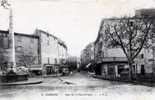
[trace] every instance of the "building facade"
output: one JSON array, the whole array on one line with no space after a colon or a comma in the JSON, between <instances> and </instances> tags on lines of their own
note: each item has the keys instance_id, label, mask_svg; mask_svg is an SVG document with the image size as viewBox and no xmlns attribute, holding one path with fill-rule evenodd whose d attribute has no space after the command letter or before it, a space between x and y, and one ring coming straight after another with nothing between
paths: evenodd
<instances>
[{"instance_id":1,"label":"building facade","mask_svg":"<svg viewBox=\"0 0 155 100\"><path fill-rule=\"evenodd\" d=\"M129 68L127 59L123 51L120 47L108 47L108 39L104 38L106 37L104 31L105 33L105 25L110 24L112 25L119 22L121 20L118 18L110 18L108 19L103 19L101 23L100 30L99 28L98 36L95 42L95 61L98 66L96 66L96 74L102 75L106 78L110 78L123 77L128 75L129 73ZM135 60L133 66L132 70L135 75L144 74L152 74L153 70L153 65L152 67L153 62L151 61L153 58L153 49L151 48L149 49L143 48ZM134 19L133 20L134 22Z\"/></svg>"},{"instance_id":2,"label":"building facade","mask_svg":"<svg viewBox=\"0 0 155 100\"><path fill-rule=\"evenodd\" d=\"M65 61L67 58L68 53L67 51L67 47L65 43L63 41L47 32L40 30L36 30L34 34L30 35L22 33L15 33L15 56L17 67L20 66L26 66L31 71L36 73L37 74L41 74L43 70L44 71L49 74L58 70L58 67L54 66L57 64L58 65L65 63ZM0 63L3 67L3 64L7 63L8 59L10 59L10 42L8 38L8 31L5 31L1 30L0 33L0 55L1 55L0 58L1 59ZM1 69L3 69L2 67Z\"/></svg>"},{"instance_id":3,"label":"building facade","mask_svg":"<svg viewBox=\"0 0 155 100\"><path fill-rule=\"evenodd\" d=\"M66 45L62 40L51 34L42 30L36 29L34 34L40 38L39 42L40 54L41 64L48 74L50 74L58 72L59 68L57 67L60 67L55 65L60 65L64 63L65 63L65 62L67 58L68 53L67 52L67 47Z\"/></svg>"},{"instance_id":4,"label":"building facade","mask_svg":"<svg viewBox=\"0 0 155 100\"><path fill-rule=\"evenodd\" d=\"M135 16L142 17L148 17L155 18L155 9L138 9L140 10L136 10L135 15ZM153 63L152 67L154 75L155 73L155 35L152 35L153 40L152 43L152 51L153 55L152 53L153 59L151 60ZM152 30L155 34L155 23L154 21Z\"/></svg>"},{"instance_id":5,"label":"building facade","mask_svg":"<svg viewBox=\"0 0 155 100\"><path fill-rule=\"evenodd\" d=\"M39 41L39 37L37 36L24 34L22 33L15 33L15 53L16 65L17 67L21 66L25 66L30 69L31 69L32 65L38 66L40 65L39 54L39 45L38 47ZM1 59L2 59L0 63L2 68L4 66L2 65L8 63L8 62L10 58L10 42L8 36L8 31L6 31L0 30L0 38L1 44L0 48L1 50L0 55L1 53Z\"/></svg>"}]
</instances>

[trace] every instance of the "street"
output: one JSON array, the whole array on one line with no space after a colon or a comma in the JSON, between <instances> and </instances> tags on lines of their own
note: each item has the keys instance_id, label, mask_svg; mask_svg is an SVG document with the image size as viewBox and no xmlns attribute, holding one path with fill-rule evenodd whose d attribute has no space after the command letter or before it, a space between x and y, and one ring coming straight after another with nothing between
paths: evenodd
<instances>
[{"instance_id":1,"label":"street","mask_svg":"<svg viewBox=\"0 0 155 100\"><path fill-rule=\"evenodd\" d=\"M83 72L79 73L76 72L69 76L59 77L51 77L45 78L43 83L34 85L25 85L13 86L7 87L9 86L1 87L0 96L2 98L8 99L12 98L14 100L15 98L19 98L26 97L24 100L27 98L31 99L35 97L50 97L69 96L101 96L103 97L124 96L128 95L133 96L137 98L139 95L139 97L144 96L149 96L149 98L154 95L155 91L155 88L145 86L128 84L126 83L112 82L105 80L98 79L90 77L87 73Z\"/></svg>"}]
</instances>

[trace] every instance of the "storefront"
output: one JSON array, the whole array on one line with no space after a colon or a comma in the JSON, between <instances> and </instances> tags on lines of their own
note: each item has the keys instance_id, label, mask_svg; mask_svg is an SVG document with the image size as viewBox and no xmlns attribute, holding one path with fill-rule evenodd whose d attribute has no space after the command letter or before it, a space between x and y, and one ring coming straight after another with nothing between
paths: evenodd
<instances>
[{"instance_id":1,"label":"storefront","mask_svg":"<svg viewBox=\"0 0 155 100\"><path fill-rule=\"evenodd\" d=\"M48 75L53 74L57 74L59 71L59 67L61 66L54 64L48 64L44 66L46 71L47 76Z\"/></svg>"},{"instance_id":2,"label":"storefront","mask_svg":"<svg viewBox=\"0 0 155 100\"><path fill-rule=\"evenodd\" d=\"M110 57L108 58L104 58L101 64L100 65L100 72L103 77L107 79L110 79L123 78L128 76L129 69L128 65L127 60L119 57L119 58L114 57L116 58L114 58Z\"/></svg>"}]
</instances>

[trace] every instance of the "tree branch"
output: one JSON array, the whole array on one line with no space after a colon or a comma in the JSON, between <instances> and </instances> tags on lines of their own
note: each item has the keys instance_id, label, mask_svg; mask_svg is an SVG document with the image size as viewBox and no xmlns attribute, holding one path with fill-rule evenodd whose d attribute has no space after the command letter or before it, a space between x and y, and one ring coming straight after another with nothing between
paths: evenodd
<instances>
[{"instance_id":1,"label":"tree branch","mask_svg":"<svg viewBox=\"0 0 155 100\"><path fill-rule=\"evenodd\" d=\"M135 54L132 58L134 60L140 52L143 47L149 33L152 23L150 23L149 22L145 24L146 28L145 27L146 31L144 31L145 34L141 42L141 44L139 48ZM151 20L151 22L152 22L152 21ZM148 25L149 24L149 27Z\"/></svg>"},{"instance_id":2,"label":"tree branch","mask_svg":"<svg viewBox=\"0 0 155 100\"><path fill-rule=\"evenodd\" d=\"M116 26L114 26L114 30L116 34L117 38L118 37L120 44L120 45L123 50L123 51L125 54L128 60L129 58L129 57L124 47L122 40L117 31Z\"/></svg>"}]
</instances>

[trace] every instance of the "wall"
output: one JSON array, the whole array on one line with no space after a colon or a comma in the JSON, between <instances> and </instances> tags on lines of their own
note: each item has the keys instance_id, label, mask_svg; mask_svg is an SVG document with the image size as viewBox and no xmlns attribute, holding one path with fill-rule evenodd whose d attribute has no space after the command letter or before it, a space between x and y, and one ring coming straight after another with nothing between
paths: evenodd
<instances>
[{"instance_id":1,"label":"wall","mask_svg":"<svg viewBox=\"0 0 155 100\"><path fill-rule=\"evenodd\" d=\"M39 37L32 35L28 35L19 33L15 33L15 48L16 60L17 66L25 65L23 66L27 65L27 67L31 67L31 65L35 64L39 64L39 57L38 59L39 55L38 57L39 54L38 49ZM2 36L1 41L3 41L2 46L0 46L2 50L3 48L3 52L1 52L1 55L4 55L5 61L3 61L3 63L6 62L8 62L10 57L10 47L9 43L10 45L8 38L8 31L4 31L0 30L0 36L1 38ZM3 47L4 45L4 49Z\"/></svg>"},{"instance_id":2,"label":"wall","mask_svg":"<svg viewBox=\"0 0 155 100\"><path fill-rule=\"evenodd\" d=\"M66 52L67 54L67 49L63 47L65 46L60 45L59 42L63 42L61 40L54 36L49 33L46 32L41 30L36 30L35 33L37 35L40 37L40 41L41 57L41 61L42 65L47 64L60 64L60 59L62 58L66 59L66 56L63 55L67 55Z\"/></svg>"},{"instance_id":3,"label":"wall","mask_svg":"<svg viewBox=\"0 0 155 100\"><path fill-rule=\"evenodd\" d=\"M15 34L15 44L16 60L17 64L24 64L24 62L27 63L35 64L39 64L40 63L38 58L39 54L38 50L39 48L38 49L39 38L35 37L33 37L25 35L20 34L16 35L18 34Z\"/></svg>"}]
</instances>

